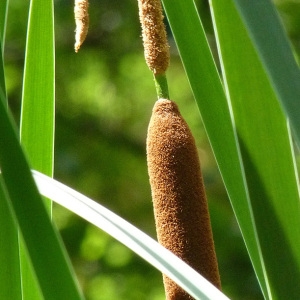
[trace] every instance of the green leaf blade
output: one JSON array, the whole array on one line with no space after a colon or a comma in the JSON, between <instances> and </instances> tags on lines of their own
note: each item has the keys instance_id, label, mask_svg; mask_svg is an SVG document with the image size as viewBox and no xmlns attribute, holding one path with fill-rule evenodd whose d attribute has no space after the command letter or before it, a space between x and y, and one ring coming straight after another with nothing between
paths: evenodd
<instances>
[{"instance_id":1,"label":"green leaf blade","mask_svg":"<svg viewBox=\"0 0 300 300\"><path fill-rule=\"evenodd\" d=\"M53 175L54 130L54 37L53 0L38 1L36 0L31 0L30 7L27 34L26 51L24 73L21 116L20 133L21 142L29 158L32 167L50 176ZM22 289L24 300L38 300L42 298L40 289L39 288L31 266L27 258L26 252L20 242L20 252L22 276ZM47 203L50 214L52 206L51 202L47 201Z\"/></svg>"},{"instance_id":2,"label":"green leaf blade","mask_svg":"<svg viewBox=\"0 0 300 300\"><path fill-rule=\"evenodd\" d=\"M31 0L26 49L25 68L23 86L22 108L21 117L21 131L20 129L21 142L30 160L32 167L52 177L53 169L54 124L54 88L55 77L54 70L54 36L53 5L52 0L47 0L43 1Z\"/></svg>"},{"instance_id":3,"label":"green leaf blade","mask_svg":"<svg viewBox=\"0 0 300 300\"><path fill-rule=\"evenodd\" d=\"M231 103L241 151L241 156L245 171L257 237L257 243L260 247L264 278L261 277L260 269L257 274L264 293L267 299L282 299L286 297L296 298L300 291L296 283L300 278L300 255L297 249L300 242L300 215L298 181L289 129L284 115L272 87L233 4L220 0L212 2L213 16L221 59L225 83ZM246 209L240 201L233 202L234 206ZM254 268L259 263L252 258ZM294 280L290 280L289 274L293 274Z\"/></svg>"},{"instance_id":4,"label":"green leaf blade","mask_svg":"<svg viewBox=\"0 0 300 300\"><path fill-rule=\"evenodd\" d=\"M120 217L96 202L55 180L33 170L34 178L41 194L49 198L73 212L104 231L122 243L127 247L132 250L163 273L171 278L194 297L194 299L211 300L229 300L226 296L197 272L171 252L165 248L141 231Z\"/></svg>"},{"instance_id":5,"label":"green leaf blade","mask_svg":"<svg viewBox=\"0 0 300 300\"><path fill-rule=\"evenodd\" d=\"M247 28L258 54L271 81L278 98L290 121L292 129L297 141L298 145L300 144L300 84L300 71L295 59L290 45L273 3L269 0L252 1L242 0L234 0L234 1ZM262 28L268 28L268 30L262 30Z\"/></svg>"}]
</instances>

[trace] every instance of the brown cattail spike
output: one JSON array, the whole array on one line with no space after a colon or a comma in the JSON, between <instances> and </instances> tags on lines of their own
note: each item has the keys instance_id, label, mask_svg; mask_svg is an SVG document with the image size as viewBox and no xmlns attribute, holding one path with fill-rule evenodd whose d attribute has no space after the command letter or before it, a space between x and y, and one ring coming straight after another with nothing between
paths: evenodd
<instances>
[{"instance_id":1,"label":"brown cattail spike","mask_svg":"<svg viewBox=\"0 0 300 300\"><path fill-rule=\"evenodd\" d=\"M173 101L159 98L154 107L148 130L147 143L147 159L154 209L158 241L165 247L171 251L187 263L218 288L221 287L208 209L206 198L195 141L187 124L181 116L177 106ZM167 277L163 276L167 300L173 300L194 299Z\"/></svg>"},{"instance_id":2,"label":"brown cattail spike","mask_svg":"<svg viewBox=\"0 0 300 300\"><path fill-rule=\"evenodd\" d=\"M89 23L88 4L89 6L88 0L75 0L75 5L74 10L76 26L75 41L75 52L77 52L84 41L88 31Z\"/></svg>"},{"instance_id":3,"label":"brown cattail spike","mask_svg":"<svg viewBox=\"0 0 300 300\"><path fill-rule=\"evenodd\" d=\"M166 30L163 21L162 6L160 0L138 0L140 21L141 23L145 57L147 64L151 71L156 75L165 73L168 67L169 63L169 46L167 40Z\"/></svg>"}]
</instances>

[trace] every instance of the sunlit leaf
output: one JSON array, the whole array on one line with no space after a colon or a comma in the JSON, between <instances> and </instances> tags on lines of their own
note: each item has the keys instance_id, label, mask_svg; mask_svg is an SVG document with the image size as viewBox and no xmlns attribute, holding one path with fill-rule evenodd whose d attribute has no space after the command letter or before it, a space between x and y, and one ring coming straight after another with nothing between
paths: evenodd
<instances>
[{"instance_id":1,"label":"sunlit leaf","mask_svg":"<svg viewBox=\"0 0 300 300\"><path fill-rule=\"evenodd\" d=\"M210 300L225 300L229 299L204 278L185 263L168 250L163 247L151 238L135 227L120 217L94 201L59 182L52 179L34 170L33 174L41 194L49 198L80 216L92 224L103 230L135 252L159 270L167 275L192 295L195 299Z\"/></svg>"}]
</instances>

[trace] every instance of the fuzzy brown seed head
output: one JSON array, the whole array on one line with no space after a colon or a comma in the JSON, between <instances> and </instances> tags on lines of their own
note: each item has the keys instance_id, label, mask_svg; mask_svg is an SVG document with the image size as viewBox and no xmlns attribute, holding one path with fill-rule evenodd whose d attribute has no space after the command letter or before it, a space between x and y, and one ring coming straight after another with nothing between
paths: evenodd
<instances>
[{"instance_id":1,"label":"fuzzy brown seed head","mask_svg":"<svg viewBox=\"0 0 300 300\"><path fill-rule=\"evenodd\" d=\"M89 6L88 0L75 0L75 5L74 10L76 27L75 40L75 52L77 52L84 41L88 32L89 22L88 6Z\"/></svg>"},{"instance_id":2,"label":"fuzzy brown seed head","mask_svg":"<svg viewBox=\"0 0 300 300\"><path fill-rule=\"evenodd\" d=\"M220 288L220 281L208 209L198 155L193 136L187 124L181 116L177 105L170 100L160 99L155 104L149 126L147 140L147 159L158 240L161 244L182 259L217 287ZM164 275L164 282L166 293L166 299L173 300L194 299Z\"/></svg>"},{"instance_id":3,"label":"fuzzy brown seed head","mask_svg":"<svg viewBox=\"0 0 300 300\"><path fill-rule=\"evenodd\" d=\"M151 71L156 75L163 74L165 73L169 65L169 46L167 40L167 36L165 26L163 22L163 18L162 7L160 0L138 0L140 21L142 28L142 34L144 47L144 51L146 62Z\"/></svg>"}]
</instances>

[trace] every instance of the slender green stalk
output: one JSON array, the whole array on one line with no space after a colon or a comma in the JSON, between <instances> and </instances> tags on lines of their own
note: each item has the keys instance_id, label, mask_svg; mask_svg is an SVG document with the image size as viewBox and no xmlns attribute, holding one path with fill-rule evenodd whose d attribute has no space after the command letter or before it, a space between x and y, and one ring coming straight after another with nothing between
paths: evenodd
<instances>
[{"instance_id":1,"label":"slender green stalk","mask_svg":"<svg viewBox=\"0 0 300 300\"><path fill-rule=\"evenodd\" d=\"M158 99L161 98L165 99L169 99L169 95L168 84L167 79L165 74L160 74L162 75L154 75L154 79L157 95Z\"/></svg>"}]
</instances>

